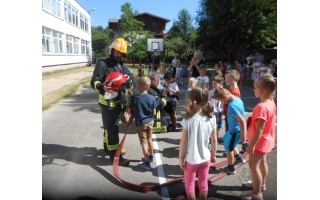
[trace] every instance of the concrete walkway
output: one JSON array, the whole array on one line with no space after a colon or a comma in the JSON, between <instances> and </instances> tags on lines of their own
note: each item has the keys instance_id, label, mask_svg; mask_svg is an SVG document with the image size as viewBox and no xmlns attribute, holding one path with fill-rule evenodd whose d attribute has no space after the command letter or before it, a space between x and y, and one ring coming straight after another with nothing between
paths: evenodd
<instances>
[{"instance_id":1,"label":"concrete walkway","mask_svg":"<svg viewBox=\"0 0 320 200\"><path fill-rule=\"evenodd\" d=\"M92 71L75 73L57 77L45 80L42 81L42 95L45 95L51 92L56 91L66 86L78 83L83 79L87 77L91 77L92 75L93 68Z\"/></svg>"}]
</instances>

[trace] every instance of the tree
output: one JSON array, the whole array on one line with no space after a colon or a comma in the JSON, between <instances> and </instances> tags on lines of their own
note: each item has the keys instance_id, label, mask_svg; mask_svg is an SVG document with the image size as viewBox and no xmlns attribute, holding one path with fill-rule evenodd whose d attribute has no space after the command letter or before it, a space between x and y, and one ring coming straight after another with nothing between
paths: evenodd
<instances>
[{"instance_id":1,"label":"tree","mask_svg":"<svg viewBox=\"0 0 320 200\"><path fill-rule=\"evenodd\" d=\"M151 38L155 37L151 35L146 31L144 31L144 23L134 18L134 16L138 13L137 11L133 11L133 8L131 8L131 4L128 2L121 6L122 15L119 21L119 35L123 37L127 42L130 48L128 48L127 57L129 57L133 62L134 65L137 59L140 63L142 58L144 58L148 56L147 49L147 38Z\"/></svg>"},{"instance_id":2,"label":"tree","mask_svg":"<svg viewBox=\"0 0 320 200\"><path fill-rule=\"evenodd\" d=\"M98 58L105 57L107 54L106 47L109 45L107 44L111 44L112 40L109 36L111 31L111 30L107 28L105 29L101 26L97 26L99 27L91 27L92 41L92 48L94 60Z\"/></svg>"},{"instance_id":3,"label":"tree","mask_svg":"<svg viewBox=\"0 0 320 200\"><path fill-rule=\"evenodd\" d=\"M147 57L148 56L147 47L147 39L149 38L153 38L153 35L148 34L146 31L131 31L124 34L124 37L127 42L129 47L128 50L127 55L132 60L133 64L135 64L137 60L140 64L142 59Z\"/></svg>"},{"instance_id":4,"label":"tree","mask_svg":"<svg viewBox=\"0 0 320 200\"><path fill-rule=\"evenodd\" d=\"M170 50L172 54L176 54L175 53L181 56L182 55L183 55L188 47L187 48L188 44L183 40L183 38L179 36L177 37L175 37L169 40L165 41L166 48Z\"/></svg>"},{"instance_id":5,"label":"tree","mask_svg":"<svg viewBox=\"0 0 320 200\"><path fill-rule=\"evenodd\" d=\"M187 57L194 48L194 42L196 38L196 33L195 29L192 24L193 19L192 18L190 14L187 9L183 9L179 11L178 16L178 20L174 20L173 25L170 30L170 35L166 39L165 43L166 47L175 53L179 54L181 56L185 56Z\"/></svg>"},{"instance_id":6,"label":"tree","mask_svg":"<svg viewBox=\"0 0 320 200\"><path fill-rule=\"evenodd\" d=\"M134 18L134 16L139 12L137 11L133 11L133 8L131 8L131 3L129 3L127 2L121 6L121 11L122 13L119 22L119 34L123 36L126 33L132 31L143 31L144 27L144 23Z\"/></svg>"},{"instance_id":7,"label":"tree","mask_svg":"<svg viewBox=\"0 0 320 200\"><path fill-rule=\"evenodd\" d=\"M276 13L277 9L276 0L243 0L239 1L235 0L202 0L198 13L197 20L199 25L197 42L204 44L205 50L224 50L228 56L228 60L230 60L232 54L236 54L236 59L240 59L245 50L251 50L262 49L277 43L277 28Z\"/></svg>"}]
</instances>

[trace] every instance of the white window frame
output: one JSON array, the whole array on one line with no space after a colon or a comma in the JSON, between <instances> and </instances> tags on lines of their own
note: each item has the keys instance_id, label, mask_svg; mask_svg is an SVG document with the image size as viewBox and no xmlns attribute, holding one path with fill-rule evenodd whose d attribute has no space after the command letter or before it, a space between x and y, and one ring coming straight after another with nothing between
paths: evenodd
<instances>
[{"instance_id":1,"label":"white window frame","mask_svg":"<svg viewBox=\"0 0 320 200\"><path fill-rule=\"evenodd\" d=\"M88 18L85 18L85 25L84 23L85 27L85 31L88 32L88 20L89 22Z\"/></svg>"},{"instance_id":2,"label":"white window frame","mask_svg":"<svg viewBox=\"0 0 320 200\"><path fill-rule=\"evenodd\" d=\"M75 37L73 37L73 41L74 51L75 56L76 55L80 54L79 49L79 43L80 39Z\"/></svg>"},{"instance_id":3,"label":"white window frame","mask_svg":"<svg viewBox=\"0 0 320 200\"><path fill-rule=\"evenodd\" d=\"M79 55L81 53L80 50L80 38L69 35L66 35L66 53L69 55Z\"/></svg>"},{"instance_id":4,"label":"white window frame","mask_svg":"<svg viewBox=\"0 0 320 200\"><path fill-rule=\"evenodd\" d=\"M81 13L80 14L80 28L85 31L88 32L88 22L90 20Z\"/></svg>"},{"instance_id":5,"label":"white window frame","mask_svg":"<svg viewBox=\"0 0 320 200\"><path fill-rule=\"evenodd\" d=\"M71 53L72 55L74 51L73 50L73 37L69 35L66 35L66 53L70 55Z\"/></svg>"},{"instance_id":6,"label":"white window frame","mask_svg":"<svg viewBox=\"0 0 320 200\"><path fill-rule=\"evenodd\" d=\"M42 0L42 8L47 11L54 15L59 17L60 19L61 17L61 0Z\"/></svg>"},{"instance_id":7,"label":"white window frame","mask_svg":"<svg viewBox=\"0 0 320 200\"><path fill-rule=\"evenodd\" d=\"M63 44L63 33L44 27L42 27L42 53L45 54L53 54L60 55L64 53Z\"/></svg>"},{"instance_id":8,"label":"white window frame","mask_svg":"<svg viewBox=\"0 0 320 200\"><path fill-rule=\"evenodd\" d=\"M65 1L64 4L64 20L69 23L77 27L79 27L79 11L75 8L67 1Z\"/></svg>"},{"instance_id":9,"label":"white window frame","mask_svg":"<svg viewBox=\"0 0 320 200\"><path fill-rule=\"evenodd\" d=\"M90 47L89 49L90 42L85 40L81 40L81 54L84 55L90 55Z\"/></svg>"}]
</instances>

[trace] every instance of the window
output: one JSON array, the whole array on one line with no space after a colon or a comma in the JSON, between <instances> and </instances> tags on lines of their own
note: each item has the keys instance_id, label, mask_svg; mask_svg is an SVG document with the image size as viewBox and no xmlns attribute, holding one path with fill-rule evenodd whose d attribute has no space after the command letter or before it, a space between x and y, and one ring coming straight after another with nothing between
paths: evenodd
<instances>
[{"instance_id":1,"label":"window","mask_svg":"<svg viewBox=\"0 0 320 200\"><path fill-rule=\"evenodd\" d=\"M59 54L63 53L63 34L53 30L43 27L42 30L42 52L44 53L48 53Z\"/></svg>"},{"instance_id":2,"label":"window","mask_svg":"<svg viewBox=\"0 0 320 200\"><path fill-rule=\"evenodd\" d=\"M85 31L88 32L88 18L85 18Z\"/></svg>"},{"instance_id":3,"label":"window","mask_svg":"<svg viewBox=\"0 0 320 200\"><path fill-rule=\"evenodd\" d=\"M81 54L84 55L90 55L89 42L84 40L81 40Z\"/></svg>"},{"instance_id":4,"label":"window","mask_svg":"<svg viewBox=\"0 0 320 200\"><path fill-rule=\"evenodd\" d=\"M42 8L59 17L61 17L61 0L42 0Z\"/></svg>"},{"instance_id":5,"label":"window","mask_svg":"<svg viewBox=\"0 0 320 200\"><path fill-rule=\"evenodd\" d=\"M74 52L74 54L79 54L79 38L75 38L74 36L73 40Z\"/></svg>"},{"instance_id":6,"label":"window","mask_svg":"<svg viewBox=\"0 0 320 200\"><path fill-rule=\"evenodd\" d=\"M73 41L73 37L72 36L68 36L67 34L66 42L66 46L67 54L72 54L73 52L73 44L72 46Z\"/></svg>"},{"instance_id":7,"label":"window","mask_svg":"<svg viewBox=\"0 0 320 200\"><path fill-rule=\"evenodd\" d=\"M71 5L71 4L66 1L64 3L64 17L65 21L66 21L78 27L79 25L79 11L75 8L72 6Z\"/></svg>"},{"instance_id":8,"label":"window","mask_svg":"<svg viewBox=\"0 0 320 200\"><path fill-rule=\"evenodd\" d=\"M81 29L86 31L87 33L88 31L88 18L87 18L82 14L80 14L80 27Z\"/></svg>"},{"instance_id":9,"label":"window","mask_svg":"<svg viewBox=\"0 0 320 200\"><path fill-rule=\"evenodd\" d=\"M80 28L85 31L88 32L88 23L89 19L87 18L82 14L80 14Z\"/></svg>"},{"instance_id":10,"label":"window","mask_svg":"<svg viewBox=\"0 0 320 200\"><path fill-rule=\"evenodd\" d=\"M69 35L67 35L66 45L67 53L68 54L80 54L79 49L80 51L79 44L80 39Z\"/></svg>"}]
</instances>

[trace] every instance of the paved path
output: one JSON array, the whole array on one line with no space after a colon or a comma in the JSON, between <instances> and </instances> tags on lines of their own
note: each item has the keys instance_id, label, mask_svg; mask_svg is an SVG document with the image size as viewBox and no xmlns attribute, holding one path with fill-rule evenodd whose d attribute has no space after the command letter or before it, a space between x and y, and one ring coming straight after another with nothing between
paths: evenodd
<instances>
[{"instance_id":1,"label":"paved path","mask_svg":"<svg viewBox=\"0 0 320 200\"><path fill-rule=\"evenodd\" d=\"M97 102L98 95L87 83L78 93L61 101L56 105L43 112L42 155L42 187L43 199L174 199L184 194L184 183L179 183L146 193L136 192L126 187L113 176L112 164L102 150L102 138L103 130L100 109ZM130 167L120 167L120 176L125 179L134 183L147 185L152 184L158 184L161 180L169 181L183 174L178 164L178 155L181 132L174 132L154 134L153 143L159 148L155 149L158 155L151 171L146 171L137 166L142 156L134 124L129 131L125 145L128 153L125 157L131 160ZM240 194L246 191L240 184L250 178L250 172L247 163L238 169L236 174L225 177L209 185L208 199L237 199ZM277 151L275 150L269 156L269 177L267 181L267 190L264 194L265 199L277 199ZM248 116L259 99L254 98L252 89L243 87L241 91ZM180 87L182 96L179 102L177 112L179 122L182 118L183 112L185 87ZM222 156L223 146L218 145L218 162L227 159ZM120 138L123 137L125 126L120 123Z\"/></svg>"}]
</instances>

